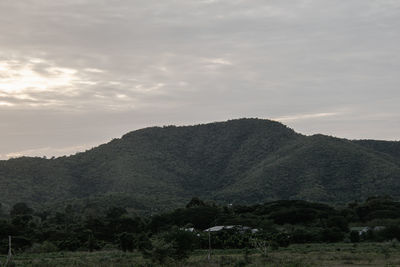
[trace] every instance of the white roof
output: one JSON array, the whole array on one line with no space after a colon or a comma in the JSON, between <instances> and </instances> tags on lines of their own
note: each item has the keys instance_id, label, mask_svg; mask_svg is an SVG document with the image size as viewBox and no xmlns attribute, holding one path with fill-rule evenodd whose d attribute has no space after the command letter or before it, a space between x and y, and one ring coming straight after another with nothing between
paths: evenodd
<instances>
[{"instance_id":1,"label":"white roof","mask_svg":"<svg viewBox=\"0 0 400 267\"><path fill-rule=\"evenodd\" d=\"M203 231L208 232L214 232L219 231L225 229L231 229L235 227L231 225L229 226L216 226L209 228Z\"/></svg>"},{"instance_id":2,"label":"white roof","mask_svg":"<svg viewBox=\"0 0 400 267\"><path fill-rule=\"evenodd\" d=\"M258 229L253 229L249 227L240 225L230 225L226 226L216 226L209 228L203 231L206 232L215 232L223 230L227 230L236 228L238 230L244 231L249 230L253 233L255 233L259 231Z\"/></svg>"}]
</instances>

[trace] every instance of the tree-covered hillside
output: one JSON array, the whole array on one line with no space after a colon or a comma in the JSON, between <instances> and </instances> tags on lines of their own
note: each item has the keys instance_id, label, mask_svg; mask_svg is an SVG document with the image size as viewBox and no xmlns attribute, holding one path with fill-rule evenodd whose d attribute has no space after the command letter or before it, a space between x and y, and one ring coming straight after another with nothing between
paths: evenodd
<instances>
[{"instance_id":1,"label":"tree-covered hillside","mask_svg":"<svg viewBox=\"0 0 400 267\"><path fill-rule=\"evenodd\" d=\"M320 135L306 136L297 133L278 122L256 119L241 119L223 122L192 126L178 127L173 126L147 128L128 133L121 138L74 156L51 159L33 158L19 158L0 162L0 201L5 207L21 201L34 204L61 203L68 201L90 201L125 205L139 211L156 212L177 207L186 202L194 196L227 203L244 203L248 204L280 199L299 199L328 202L344 202L364 199L369 196L386 194L395 197L400 197L400 142L365 141L352 141Z\"/></svg>"}]
</instances>

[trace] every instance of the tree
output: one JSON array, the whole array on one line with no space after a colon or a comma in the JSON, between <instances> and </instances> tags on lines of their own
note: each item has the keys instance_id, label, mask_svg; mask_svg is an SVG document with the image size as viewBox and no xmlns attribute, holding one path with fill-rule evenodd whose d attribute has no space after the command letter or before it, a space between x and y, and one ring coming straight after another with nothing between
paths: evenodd
<instances>
[{"instance_id":1,"label":"tree","mask_svg":"<svg viewBox=\"0 0 400 267\"><path fill-rule=\"evenodd\" d=\"M152 246L152 244L150 240L146 234L142 232L143 233L139 233L136 237L136 248L140 251L142 252L147 250L151 250Z\"/></svg>"},{"instance_id":2,"label":"tree","mask_svg":"<svg viewBox=\"0 0 400 267\"><path fill-rule=\"evenodd\" d=\"M122 215L127 214L127 210L125 208L119 207L112 207L107 211L106 218L110 220L117 219L121 217Z\"/></svg>"},{"instance_id":3,"label":"tree","mask_svg":"<svg viewBox=\"0 0 400 267\"><path fill-rule=\"evenodd\" d=\"M328 228L324 229L321 233L322 237L322 240L326 242L338 242L343 240L344 236L343 232L338 228L334 227L335 228Z\"/></svg>"},{"instance_id":4,"label":"tree","mask_svg":"<svg viewBox=\"0 0 400 267\"><path fill-rule=\"evenodd\" d=\"M328 218L327 222L327 226L330 228L334 228L334 227L338 228L342 231L344 232L348 232L348 223L346 219L344 217L340 216L334 216L329 218Z\"/></svg>"},{"instance_id":5,"label":"tree","mask_svg":"<svg viewBox=\"0 0 400 267\"><path fill-rule=\"evenodd\" d=\"M27 204L23 202L18 202L20 203L16 203L12 208L10 212L10 215L13 216L25 215L29 215L33 213L33 209L29 208Z\"/></svg>"},{"instance_id":6,"label":"tree","mask_svg":"<svg viewBox=\"0 0 400 267\"><path fill-rule=\"evenodd\" d=\"M159 237L155 237L152 241L152 249L143 254L144 257L151 258L152 262L157 262L161 265L165 265L164 264L168 259L171 254L173 254L172 244L165 241L164 239Z\"/></svg>"},{"instance_id":7,"label":"tree","mask_svg":"<svg viewBox=\"0 0 400 267\"><path fill-rule=\"evenodd\" d=\"M182 230L175 228L164 237L165 241L172 244L172 253L171 257L177 260L181 260L187 258L192 251L193 251L196 240L195 234L191 232Z\"/></svg>"},{"instance_id":8,"label":"tree","mask_svg":"<svg viewBox=\"0 0 400 267\"><path fill-rule=\"evenodd\" d=\"M186 208L189 208L199 206L206 206L206 204L201 200L197 197L193 197L190 202L186 205Z\"/></svg>"},{"instance_id":9,"label":"tree","mask_svg":"<svg viewBox=\"0 0 400 267\"><path fill-rule=\"evenodd\" d=\"M352 243L356 243L360 241L360 236L358 231L354 231L354 230L350 232L350 240Z\"/></svg>"},{"instance_id":10,"label":"tree","mask_svg":"<svg viewBox=\"0 0 400 267\"><path fill-rule=\"evenodd\" d=\"M122 251L127 252L127 251L132 252L134 247L134 235L131 233L124 232L119 235L120 244L120 248L121 246Z\"/></svg>"},{"instance_id":11,"label":"tree","mask_svg":"<svg viewBox=\"0 0 400 267\"><path fill-rule=\"evenodd\" d=\"M273 241L275 241L279 246L280 247L288 247L290 243L290 239L288 234L282 233L278 233L274 235L273 236Z\"/></svg>"},{"instance_id":12,"label":"tree","mask_svg":"<svg viewBox=\"0 0 400 267\"><path fill-rule=\"evenodd\" d=\"M268 255L268 251L270 247L270 243L272 242L265 240L256 238L252 238L254 239L251 239L252 246L258 250L260 252L262 256L267 257Z\"/></svg>"},{"instance_id":13,"label":"tree","mask_svg":"<svg viewBox=\"0 0 400 267\"><path fill-rule=\"evenodd\" d=\"M93 252L93 251L97 246L96 241L94 237L92 232L89 233L88 242L88 246L89 252Z\"/></svg>"}]
</instances>

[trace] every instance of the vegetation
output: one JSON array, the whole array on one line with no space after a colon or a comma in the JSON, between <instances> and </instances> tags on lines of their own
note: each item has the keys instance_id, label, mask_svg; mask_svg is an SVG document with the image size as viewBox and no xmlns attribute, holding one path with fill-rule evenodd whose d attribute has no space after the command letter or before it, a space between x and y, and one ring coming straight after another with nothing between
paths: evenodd
<instances>
[{"instance_id":1,"label":"vegetation","mask_svg":"<svg viewBox=\"0 0 400 267\"><path fill-rule=\"evenodd\" d=\"M150 262L155 265L163 265L190 260L199 251L206 251L211 246L215 250L241 250L246 261L251 262L251 253L267 259L277 250L284 251L289 247L293 248L300 244L331 244L341 242L352 243L354 248L361 244L381 242L387 245L381 247L390 255L397 248L400 237L400 204L389 197L373 197L362 203L351 203L341 208L298 200L283 200L248 206L238 205L220 206L194 198L185 207L158 215L141 217L120 207L106 209L89 204L85 209L69 205L61 210L34 210L24 203L16 203L0 222L0 255L8 255L8 236L12 235L12 247L14 254L30 258L29 254L46 253L54 253L60 257L59 253L83 251L105 256L105 251L109 251L121 258L139 257L141 263ZM209 233L206 229L217 225L227 227ZM122 253L135 253L124 257Z\"/></svg>"},{"instance_id":2,"label":"vegetation","mask_svg":"<svg viewBox=\"0 0 400 267\"><path fill-rule=\"evenodd\" d=\"M352 141L320 135L304 136L277 122L255 119L241 119L232 121L185 127L172 126L147 128L129 133L106 144L73 156L48 159L23 157L0 162L0 200L2 213L8 212L15 203L22 201L36 208L48 207L61 208L67 203L83 207L90 203L107 208L119 206L132 210L140 214L156 214L176 208L194 196L226 204L252 204L281 199L299 199L329 203L345 203L351 201L363 201L370 195L391 195L397 199L399 195L400 163L400 142L367 141Z\"/></svg>"},{"instance_id":3,"label":"vegetation","mask_svg":"<svg viewBox=\"0 0 400 267\"><path fill-rule=\"evenodd\" d=\"M397 266L400 262L399 254L400 222L400 204L389 197L372 197L362 203L353 202L339 208L328 205L297 200L283 200L248 206L240 205L220 206L194 198L184 207L160 215L140 217L124 208L114 207L106 210L90 203L83 209L79 206L67 206L61 210L34 210L24 203L16 203L0 222L0 256L0 263L5 262L8 246L8 235L12 235L13 264L20 266L182 266L182 262L186 266L322 266L342 266L356 264L374 266ZM213 250L211 260L207 260L210 235L202 230L216 225L234 225L234 228L211 232L210 239Z\"/></svg>"},{"instance_id":4,"label":"vegetation","mask_svg":"<svg viewBox=\"0 0 400 267\"><path fill-rule=\"evenodd\" d=\"M201 250L196 250L184 263L171 261L165 263L164 266L183 266L198 267L209 266L213 267L226 266L272 267L280 266L284 267L337 266L400 266L400 246L394 246L390 243L362 243L355 246L350 243L335 243L333 244L304 244L292 245L286 248L281 248L278 250L270 251L268 257L263 257L255 250L215 250L211 260L207 260L207 251ZM124 267L137 266L159 266L159 264L151 262L151 260L143 258L139 252L127 253L111 250L90 253L86 252L25 253L16 255L14 262L16 266L44 267L65 266L69 267L76 266L97 266L101 267L118 266ZM5 259L0 257L0 262Z\"/></svg>"}]
</instances>

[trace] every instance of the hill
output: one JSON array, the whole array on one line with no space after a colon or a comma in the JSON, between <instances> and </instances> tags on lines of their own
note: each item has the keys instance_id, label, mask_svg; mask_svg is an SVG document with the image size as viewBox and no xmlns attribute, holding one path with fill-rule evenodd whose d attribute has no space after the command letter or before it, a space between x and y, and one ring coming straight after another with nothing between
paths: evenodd
<instances>
[{"instance_id":1,"label":"hill","mask_svg":"<svg viewBox=\"0 0 400 267\"><path fill-rule=\"evenodd\" d=\"M176 127L172 126L147 128L131 132L106 144L72 156L49 159L24 157L0 162L0 202L7 206L22 201L38 205L60 203L67 201L86 203L93 202L123 204L139 211L156 212L181 206L194 196L226 203L241 203L248 204L280 199L298 199L336 203L364 199L373 195L390 195L396 198L400 197L400 142L394 142L367 140L354 141L321 135L305 136L297 133L280 123L274 121L255 119L241 119L193 126Z\"/></svg>"}]
</instances>

